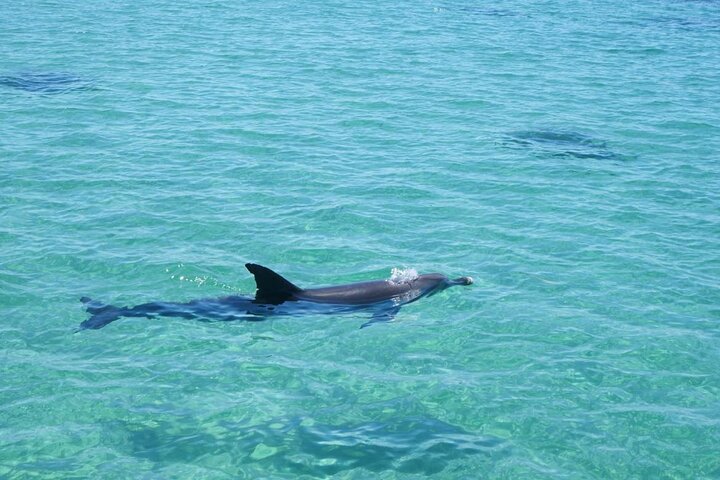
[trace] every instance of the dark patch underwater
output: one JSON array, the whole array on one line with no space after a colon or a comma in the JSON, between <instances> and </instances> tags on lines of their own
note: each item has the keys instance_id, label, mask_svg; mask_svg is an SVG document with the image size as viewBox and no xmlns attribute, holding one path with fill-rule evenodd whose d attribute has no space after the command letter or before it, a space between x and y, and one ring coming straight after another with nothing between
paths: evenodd
<instances>
[{"instance_id":1,"label":"dark patch underwater","mask_svg":"<svg viewBox=\"0 0 720 480\"><path fill-rule=\"evenodd\" d=\"M70 74L57 72L31 73L25 72L13 75L0 76L0 85L21 90L28 92L42 94L58 94L71 91L86 90L93 88L92 82L86 80Z\"/></svg>"},{"instance_id":2,"label":"dark patch underwater","mask_svg":"<svg viewBox=\"0 0 720 480\"><path fill-rule=\"evenodd\" d=\"M606 142L577 132L567 131L541 130L531 130L511 132L503 142L506 146L531 148L540 153L548 154L552 156L562 157L567 156L582 159L611 160L622 159L620 155L610 150Z\"/></svg>"},{"instance_id":3,"label":"dark patch underwater","mask_svg":"<svg viewBox=\"0 0 720 480\"><path fill-rule=\"evenodd\" d=\"M241 427L237 425L216 426L218 436L196 431L192 428L181 428L161 422L154 428L128 426L130 433L129 437L134 456L147 458L155 462L164 460L191 461L217 450L231 450L238 463L261 462L266 465L269 471L302 473L306 475L324 477L360 468L376 472L391 470L407 473L429 475L440 473L447 468L451 461L474 455L494 456L507 454L507 444L499 438L475 434L433 418L420 416L381 422L329 425L298 417L274 420L265 424Z\"/></svg>"}]
</instances>

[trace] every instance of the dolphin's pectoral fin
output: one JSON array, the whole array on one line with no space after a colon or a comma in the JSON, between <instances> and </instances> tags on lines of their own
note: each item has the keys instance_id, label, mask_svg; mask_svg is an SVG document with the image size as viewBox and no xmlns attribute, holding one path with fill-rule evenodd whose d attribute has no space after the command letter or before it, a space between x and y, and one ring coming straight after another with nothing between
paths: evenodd
<instances>
[{"instance_id":1,"label":"dolphin's pectoral fin","mask_svg":"<svg viewBox=\"0 0 720 480\"><path fill-rule=\"evenodd\" d=\"M400 308L399 306L388 309L377 311L373 314L370 320L362 325L361 325L360 329L365 328L375 323L389 322L395 319L395 315L399 312Z\"/></svg>"},{"instance_id":2,"label":"dolphin's pectoral fin","mask_svg":"<svg viewBox=\"0 0 720 480\"><path fill-rule=\"evenodd\" d=\"M256 300L274 304L278 304L283 302L289 298L295 293L301 291L301 289L284 278L280 275L266 267L257 264L247 263L246 268L254 275L257 287L256 296Z\"/></svg>"}]
</instances>

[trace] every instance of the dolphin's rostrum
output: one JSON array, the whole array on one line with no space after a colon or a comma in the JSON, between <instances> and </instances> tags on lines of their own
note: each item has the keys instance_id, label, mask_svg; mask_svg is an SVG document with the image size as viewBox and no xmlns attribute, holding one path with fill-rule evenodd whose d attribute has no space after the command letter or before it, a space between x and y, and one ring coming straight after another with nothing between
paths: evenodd
<instances>
[{"instance_id":1,"label":"dolphin's rostrum","mask_svg":"<svg viewBox=\"0 0 720 480\"><path fill-rule=\"evenodd\" d=\"M186 303L152 302L130 307L120 307L100 304L85 297L81 299L91 317L80 324L80 329L98 329L122 317L141 317L152 318L163 316L213 321L250 320L261 320L270 315L288 315L306 313L338 313L364 310L372 313L372 318L364 327L376 322L392 320L401 306L455 285L471 285L472 277L462 277L452 280L439 273L424 274L401 280L379 280L318 288L302 289L275 272L261 265L249 263L245 267L255 276L257 288L255 297L237 296L195 300Z\"/></svg>"}]
</instances>

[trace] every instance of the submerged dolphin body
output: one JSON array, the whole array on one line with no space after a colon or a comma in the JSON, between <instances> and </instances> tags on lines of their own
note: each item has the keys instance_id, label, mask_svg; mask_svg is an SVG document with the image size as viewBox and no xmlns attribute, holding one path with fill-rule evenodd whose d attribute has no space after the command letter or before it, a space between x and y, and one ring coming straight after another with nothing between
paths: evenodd
<instances>
[{"instance_id":1,"label":"submerged dolphin body","mask_svg":"<svg viewBox=\"0 0 720 480\"><path fill-rule=\"evenodd\" d=\"M22 72L15 75L0 76L0 86L10 87L32 93L41 94L57 94L82 90L89 90L93 88L93 83L70 74L49 72L39 73Z\"/></svg>"},{"instance_id":2,"label":"submerged dolphin body","mask_svg":"<svg viewBox=\"0 0 720 480\"><path fill-rule=\"evenodd\" d=\"M155 318L159 316L177 317L209 321L261 320L270 315L287 315L307 313L338 313L364 310L372 313L372 318L364 327L376 322L392 320L401 306L455 285L471 285L472 277L462 277L452 280L441 274L435 273L419 275L409 280L379 280L320 288L304 289L298 287L270 269L256 264L249 263L245 266L255 277L257 288L255 297L237 296L195 300L185 303L153 302L130 307L118 307L110 305L103 305L86 298L81 299L92 316L80 324L80 329L98 329L122 317L138 317Z\"/></svg>"}]
</instances>

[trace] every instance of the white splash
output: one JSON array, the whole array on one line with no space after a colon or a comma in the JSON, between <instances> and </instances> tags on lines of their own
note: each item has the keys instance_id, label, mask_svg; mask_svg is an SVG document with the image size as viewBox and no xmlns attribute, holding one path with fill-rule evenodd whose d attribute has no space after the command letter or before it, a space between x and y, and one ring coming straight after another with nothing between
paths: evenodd
<instances>
[{"instance_id":1,"label":"white splash","mask_svg":"<svg viewBox=\"0 0 720 480\"><path fill-rule=\"evenodd\" d=\"M398 268L393 268L391 271L391 275L389 281L396 284L405 283L409 283L414 280L418 278L419 274L415 269L411 268L400 269Z\"/></svg>"}]
</instances>

